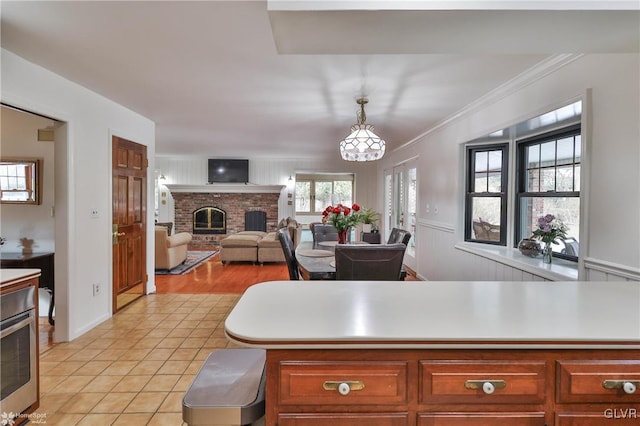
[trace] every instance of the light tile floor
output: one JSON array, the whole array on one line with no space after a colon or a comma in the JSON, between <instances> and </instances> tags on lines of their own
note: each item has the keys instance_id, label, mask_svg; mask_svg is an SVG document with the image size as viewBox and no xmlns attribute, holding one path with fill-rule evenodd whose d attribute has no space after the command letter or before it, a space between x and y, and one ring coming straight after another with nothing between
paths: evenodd
<instances>
[{"instance_id":1,"label":"light tile floor","mask_svg":"<svg viewBox=\"0 0 640 426\"><path fill-rule=\"evenodd\" d=\"M213 350L234 346L224 337L224 320L239 299L240 295L198 294L154 294L142 298L85 334L71 342L58 344L40 355L40 407L33 418L40 423L48 425L99 425L158 425L177 426L186 425L182 420L182 398L205 359Z\"/></svg>"}]
</instances>

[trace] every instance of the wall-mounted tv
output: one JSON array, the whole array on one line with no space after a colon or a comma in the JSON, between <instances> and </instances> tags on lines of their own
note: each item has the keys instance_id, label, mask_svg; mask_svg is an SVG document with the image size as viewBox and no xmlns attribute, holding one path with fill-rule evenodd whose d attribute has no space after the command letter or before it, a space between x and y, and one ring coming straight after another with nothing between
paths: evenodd
<instances>
[{"instance_id":1,"label":"wall-mounted tv","mask_svg":"<svg viewBox=\"0 0 640 426\"><path fill-rule=\"evenodd\" d=\"M249 179L249 160L243 159L208 159L208 183L248 183Z\"/></svg>"}]
</instances>

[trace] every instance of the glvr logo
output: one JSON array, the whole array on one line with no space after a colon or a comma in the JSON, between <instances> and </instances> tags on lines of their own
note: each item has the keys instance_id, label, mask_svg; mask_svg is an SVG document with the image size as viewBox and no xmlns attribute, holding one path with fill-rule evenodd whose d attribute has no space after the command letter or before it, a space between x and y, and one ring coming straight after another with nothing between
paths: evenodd
<instances>
[{"instance_id":1,"label":"glvr logo","mask_svg":"<svg viewBox=\"0 0 640 426\"><path fill-rule=\"evenodd\" d=\"M613 409L605 409L604 414L605 418L610 419L634 419L638 418L637 415L637 410L634 408L621 409L615 408Z\"/></svg>"}]
</instances>

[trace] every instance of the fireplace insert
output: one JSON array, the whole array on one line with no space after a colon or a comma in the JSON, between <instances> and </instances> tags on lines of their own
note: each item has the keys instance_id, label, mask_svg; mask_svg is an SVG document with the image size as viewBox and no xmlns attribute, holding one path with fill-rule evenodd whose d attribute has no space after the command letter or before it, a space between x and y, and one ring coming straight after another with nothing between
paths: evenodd
<instances>
[{"instance_id":1,"label":"fireplace insert","mask_svg":"<svg viewBox=\"0 0 640 426\"><path fill-rule=\"evenodd\" d=\"M223 210L216 207L202 207L193 212L193 234L226 234L226 212Z\"/></svg>"}]
</instances>

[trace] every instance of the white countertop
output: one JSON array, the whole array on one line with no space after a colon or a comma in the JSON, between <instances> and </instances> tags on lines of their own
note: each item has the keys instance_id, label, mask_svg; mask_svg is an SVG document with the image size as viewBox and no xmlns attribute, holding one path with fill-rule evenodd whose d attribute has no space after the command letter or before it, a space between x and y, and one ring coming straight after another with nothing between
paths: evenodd
<instances>
[{"instance_id":1,"label":"white countertop","mask_svg":"<svg viewBox=\"0 0 640 426\"><path fill-rule=\"evenodd\" d=\"M25 279L30 278L36 277L41 275L41 269L27 269L17 268L15 269L0 269L0 285L3 287Z\"/></svg>"},{"instance_id":2,"label":"white countertop","mask_svg":"<svg viewBox=\"0 0 640 426\"><path fill-rule=\"evenodd\" d=\"M245 292L226 320L225 329L228 338L235 343L250 347L290 349L331 348L573 348L619 348L640 349L640 283L634 282L436 282L278 281L254 285Z\"/></svg>"}]
</instances>

